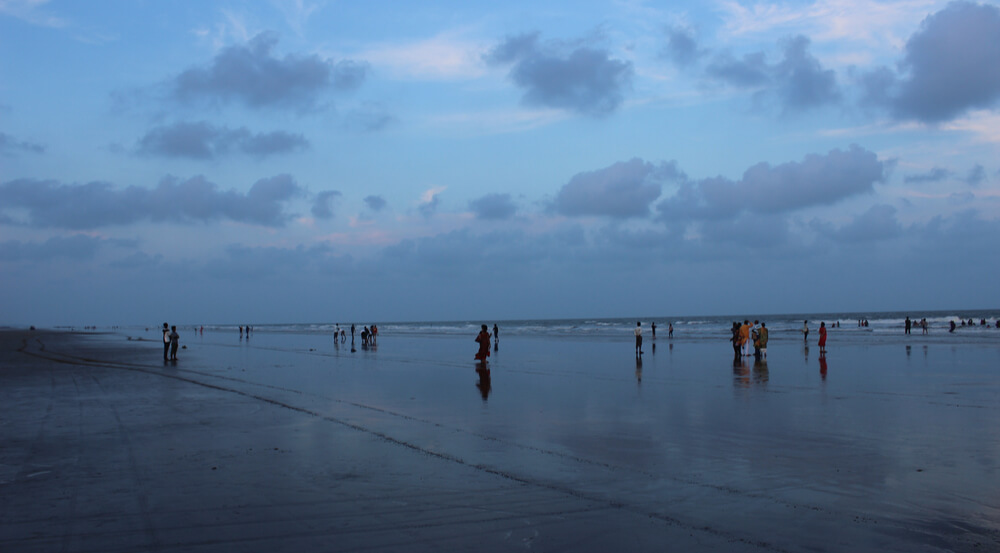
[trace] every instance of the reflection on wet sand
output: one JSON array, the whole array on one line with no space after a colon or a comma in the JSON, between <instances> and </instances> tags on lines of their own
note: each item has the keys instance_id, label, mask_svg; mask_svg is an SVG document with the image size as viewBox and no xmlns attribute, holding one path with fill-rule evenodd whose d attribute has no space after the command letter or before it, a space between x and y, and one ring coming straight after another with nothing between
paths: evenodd
<instances>
[{"instance_id":1,"label":"reflection on wet sand","mask_svg":"<svg viewBox=\"0 0 1000 553\"><path fill-rule=\"evenodd\" d=\"M762 359L755 359L751 368L748 358L736 358L733 363L734 385L737 387L748 388L752 385L756 385L763 386L769 381L769 371L767 361Z\"/></svg>"},{"instance_id":2,"label":"reflection on wet sand","mask_svg":"<svg viewBox=\"0 0 1000 553\"><path fill-rule=\"evenodd\" d=\"M825 355L821 355L819 358L820 370L820 374L823 381L827 380L826 379L828 366L827 365L827 360Z\"/></svg>"},{"instance_id":3,"label":"reflection on wet sand","mask_svg":"<svg viewBox=\"0 0 1000 553\"><path fill-rule=\"evenodd\" d=\"M479 390L484 401L486 401L491 391L491 378L490 369L480 365L476 369L479 379L476 384L476 386Z\"/></svg>"},{"instance_id":4,"label":"reflection on wet sand","mask_svg":"<svg viewBox=\"0 0 1000 553\"><path fill-rule=\"evenodd\" d=\"M736 358L733 363L734 385L738 387L743 387L748 388L750 385L750 371L748 363L741 358Z\"/></svg>"},{"instance_id":5,"label":"reflection on wet sand","mask_svg":"<svg viewBox=\"0 0 1000 553\"><path fill-rule=\"evenodd\" d=\"M769 379L768 361L761 359L757 359L754 364L753 369L753 380L755 384L762 385L766 384Z\"/></svg>"}]
</instances>

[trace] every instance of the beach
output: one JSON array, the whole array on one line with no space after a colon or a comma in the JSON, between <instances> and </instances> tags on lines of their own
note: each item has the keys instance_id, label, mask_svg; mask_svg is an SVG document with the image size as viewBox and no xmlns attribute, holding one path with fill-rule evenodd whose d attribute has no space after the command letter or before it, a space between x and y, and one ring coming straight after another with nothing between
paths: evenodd
<instances>
[{"instance_id":1,"label":"beach","mask_svg":"<svg viewBox=\"0 0 1000 553\"><path fill-rule=\"evenodd\" d=\"M950 338L944 332L887 339L831 331L827 357L793 333L773 335L766 362L733 359L731 344L712 335L667 339L664 323L654 342L647 331L642 357L633 356L632 336L504 333L489 361L489 378L476 368L474 334L382 331L374 348L338 344L321 331L257 331L244 340L229 329L181 330L179 361L164 363L157 328L88 333L12 330L0 332L0 407L4 444L0 456L0 551L664 551L1000 551L1000 370L1000 333Z\"/></svg>"}]
</instances>

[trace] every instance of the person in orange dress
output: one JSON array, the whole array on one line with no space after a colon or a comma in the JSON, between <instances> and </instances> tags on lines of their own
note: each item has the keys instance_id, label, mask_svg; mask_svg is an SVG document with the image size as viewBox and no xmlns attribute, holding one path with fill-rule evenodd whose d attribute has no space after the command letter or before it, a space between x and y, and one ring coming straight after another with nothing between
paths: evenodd
<instances>
[{"instance_id":1,"label":"person in orange dress","mask_svg":"<svg viewBox=\"0 0 1000 553\"><path fill-rule=\"evenodd\" d=\"M825 347L827 338L827 330L825 326L825 322L821 322L821 325L819 331L819 340L818 344L820 348L820 353L825 355L826 351Z\"/></svg>"},{"instance_id":2,"label":"person in orange dress","mask_svg":"<svg viewBox=\"0 0 1000 553\"><path fill-rule=\"evenodd\" d=\"M750 330L751 328L748 320L745 320L743 325L740 327L739 336L742 356L749 356L750 354L749 350L750 342Z\"/></svg>"},{"instance_id":3,"label":"person in orange dress","mask_svg":"<svg viewBox=\"0 0 1000 553\"><path fill-rule=\"evenodd\" d=\"M484 363L486 362L486 358L490 356L490 335L485 324L483 324L480 332L474 340L479 344L479 350L475 357L475 359Z\"/></svg>"}]
</instances>

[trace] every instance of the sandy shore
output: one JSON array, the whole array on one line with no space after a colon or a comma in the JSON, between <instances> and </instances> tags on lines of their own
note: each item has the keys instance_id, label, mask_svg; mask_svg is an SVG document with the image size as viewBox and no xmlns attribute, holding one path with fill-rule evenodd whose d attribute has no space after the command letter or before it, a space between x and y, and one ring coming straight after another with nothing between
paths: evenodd
<instances>
[{"instance_id":1,"label":"sandy shore","mask_svg":"<svg viewBox=\"0 0 1000 553\"><path fill-rule=\"evenodd\" d=\"M256 335L248 342L226 335L183 336L180 362L163 364L155 334L86 336L65 333L0 331L0 415L4 436L0 456L0 551L611 551L1000 551L1000 497L995 493L1000 457L1000 347L991 345L864 347L832 344L826 360L798 345L771 349L767 364L733 364L728 345L660 341L636 363L629 343L506 339L492 359L488 388L475 370L473 339L382 337L376 350L334 346L322 337Z\"/></svg>"}]
</instances>

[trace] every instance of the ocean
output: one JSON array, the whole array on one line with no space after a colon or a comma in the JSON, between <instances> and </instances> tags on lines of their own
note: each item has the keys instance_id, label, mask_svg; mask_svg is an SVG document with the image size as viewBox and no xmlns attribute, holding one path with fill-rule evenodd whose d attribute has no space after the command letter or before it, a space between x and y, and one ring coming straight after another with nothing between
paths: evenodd
<instances>
[{"instance_id":1,"label":"ocean","mask_svg":"<svg viewBox=\"0 0 1000 553\"><path fill-rule=\"evenodd\" d=\"M631 340L636 321L641 321L645 338L651 338L651 324L656 323L658 339L667 339L669 324L674 326L673 339L681 341L728 341L733 321L759 320L767 325L771 341L802 340L802 322L808 321L811 340L819 338L817 332L821 322L825 322L831 333L830 338L855 343L890 343L904 339L904 321L908 315L914 323L911 336L934 342L965 343L991 342L1000 340L1000 328L996 327L1000 309L911 312L860 312L773 314L769 315L751 314L716 316L646 316L622 318L605 318L408 322L360 321L277 324L247 322L253 325L254 333L331 334L338 325L349 333L352 322L356 325L358 334L364 326L377 325L380 335L437 336L475 335L482 324L487 324L491 333L494 324L498 325L501 339L506 336L600 340ZM238 332L239 324L206 324L192 326L209 331ZM924 336L917 324L924 317L928 322L928 334ZM948 332L952 321L957 325L955 332ZM858 326L861 320L867 320L868 326Z\"/></svg>"}]
</instances>

